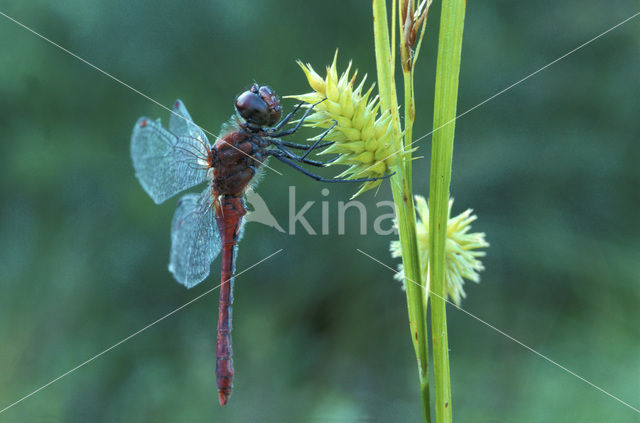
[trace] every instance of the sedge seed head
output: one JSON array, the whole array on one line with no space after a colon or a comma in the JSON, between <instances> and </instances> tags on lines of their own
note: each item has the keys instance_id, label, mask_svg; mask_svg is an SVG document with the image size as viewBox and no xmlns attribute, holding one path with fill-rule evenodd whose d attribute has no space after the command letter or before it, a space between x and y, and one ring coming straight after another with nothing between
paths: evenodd
<instances>
[{"instance_id":1,"label":"sedge seed head","mask_svg":"<svg viewBox=\"0 0 640 423\"><path fill-rule=\"evenodd\" d=\"M446 296L452 300L456 305L460 304L462 299L466 297L464 289L464 279L479 283L480 279L479 272L485 270L479 258L485 256L485 252L480 250L489 246L485 239L485 233L469 233L473 221L477 219L470 209L452 218L450 217L453 200L449 200L449 215L447 227L447 237L445 245L445 286ZM423 281L428 281L429 273L429 210L427 202L424 197L415 196L415 201L418 218L416 223L420 264ZM402 256L400 241L391 241L391 255L396 258ZM399 265L400 272L395 275L396 280L404 281L403 265Z\"/></svg>"},{"instance_id":2,"label":"sedge seed head","mask_svg":"<svg viewBox=\"0 0 640 423\"><path fill-rule=\"evenodd\" d=\"M350 166L337 177L349 179L362 178L379 178L391 172L389 168L398 164L398 155L393 154L391 122L391 117L388 111L381 112L378 96L371 97L374 88L373 84L365 91L366 74L356 87L357 70L351 75L351 61L343 74L337 71L337 51L333 62L326 70L326 76L322 77L309 65L298 61L313 91L305 94L286 96L305 102L307 107L324 99L313 108L313 112L306 119L306 126L325 129L337 125L323 139L334 143L319 154L337 154L341 156L330 164ZM377 180L364 183L354 197L369 189L379 186L382 180Z\"/></svg>"}]
</instances>

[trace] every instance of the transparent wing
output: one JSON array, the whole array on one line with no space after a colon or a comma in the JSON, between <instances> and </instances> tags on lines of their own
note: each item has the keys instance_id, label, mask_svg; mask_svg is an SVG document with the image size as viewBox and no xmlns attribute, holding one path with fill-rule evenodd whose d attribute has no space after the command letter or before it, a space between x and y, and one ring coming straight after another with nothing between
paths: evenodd
<instances>
[{"instance_id":1,"label":"transparent wing","mask_svg":"<svg viewBox=\"0 0 640 423\"><path fill-rule=\"evenodd\" d=\"M215 220L215 211L212 205L213 197L209 187L201 194L187 194L179 200L177 209L172 221L170 262L168 268L178 282L190 288L202 281L209 275L211 263L219 255L221 248L221 241Z\"/></svg>"},{"instance_id":2,"label":"transparent wing","mask_svg":"<svg viewBox=\"0 0 640 423\"><path fill-rule=\"evenodd\" d=\"M177 101L173 110L185 119L173 115L170 124L173 130L167 130L162 127L159 120L155 121L144 117L139 119L134 128L131 141L131 152L136 176L145 190L157 204L161 203L178 193L202 182L206 177L208 168L207 159L211 147L207 139L199 128L193 123L182 103Z\"/></svg>"},{"instance_id":3,"label":"transparent wing","mask_svg":"<svg viewBox=\"0 0 640 423\"><path fill-rule=\"evenodd\" d=\"M169 127L170 131L179 136L187 136L201 140L210 148L208 140L203 130L194 123L184 104L181 100L176 100L173 106L173 112L170 117Z\"/></svg>"}]
</instances>

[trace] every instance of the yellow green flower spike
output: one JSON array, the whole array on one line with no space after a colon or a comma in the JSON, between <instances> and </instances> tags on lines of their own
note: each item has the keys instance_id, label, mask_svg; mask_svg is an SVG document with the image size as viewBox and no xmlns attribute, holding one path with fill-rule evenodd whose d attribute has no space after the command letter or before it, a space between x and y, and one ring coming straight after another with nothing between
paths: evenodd
<instances>
[{"instance_id":1,"label":"yellow green flower spike","mask_svg":"<svg viewBox=\"0 0 640 423\"><path fill-rule=\"evenodd\" d=\"M388 112L380 113L379 97L370 98L374 88L373 85L364 93L365 76L357 87L354 87L357 71L350 77L351 61L345 72L338 76L337 67L337 51L332 64L327 68L326 77L322 78L309 64L298 63L304 72L313 91L307 94L287 96L305 102L307 107L324 99L314 107L313 112L306 120L306 126L326 129L335 126L324 139L335 143L318 154L340 154L337 159L331 163L349 166L350 167L336 177L349 179L360 178L379 178L391 172L390 167L395 166L399 158L394 152L391 140L391 117ZM364 183L354 197L381 184L381 179Z\"/></svg>"},{"instance_id":2,"label":"yellow green flower spike","mask_svg":"<svg viewBox=\"0 0 640 423\"><path fill-rule=\"evenodd\" d=\"M453 218L450 217L453 200L449 200L449 217L447 227L447 237L445 245L445 268L446 294L456 305L460 305L462 299L466 297L463 287L465 278L477 283L481 280L478 272L485 270L479 258L485 256L485 252L477 250L490 246L485 240L485 233L467 233L471 228L471 223L478 218L469 209ZM421 196L415 196L416 208L419 219L416 224L417 228L417 235L421 269L423 280L428 281L429 269L428 264L429 250L429 210L426 199ZM391 246L392 257L401 257L400 241L392 241ZM404 281L404 276L402 270L402 265L399 265L401 271L394 276L397 280Z\"/></svg>"}]
</instances>

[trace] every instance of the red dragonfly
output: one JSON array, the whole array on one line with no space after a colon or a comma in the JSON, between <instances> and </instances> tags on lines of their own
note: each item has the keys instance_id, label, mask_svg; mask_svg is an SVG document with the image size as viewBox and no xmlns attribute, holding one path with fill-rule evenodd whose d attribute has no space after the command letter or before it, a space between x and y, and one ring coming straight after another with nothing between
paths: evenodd
<instances>
[{"instance_id":1,"label":"red dragonfly","mask_svg":"<svg viewBox=\"0 0 640 423\"><path fill-rule=\"evenodd\" d=\"M181 198L172 221L169 270L178 282L190 288L204 280L209 274L212 261L222 252L221 276L216 353L216 375L220 404L225 406L231 393L234 371L232 358L231 319L233 296L233 279L237 243L242 235L243 217L247 211L243 197L244 192L260 166L269 157L273 157L316 180L326 182L367 182L375 179L327 179L312 173L299 164L323 167L328 163L306 158L313 151L332 144L321 140L332 128L327 129L313 144L306 145L287 142L279 139L296 132L315 105L311 105L293 128L281 130L304 104L299 104L282 121L279 100L270 87L254 85L239 96L235 102L236 116L212 147L203 130L194 123L181 100L175 102L167 130L158 121L145 117L140 118L134 126L131 143L131 153L136 175L145 190L158 205L178 193L206 181L208 187L200 194L188 193ZM301 155L293 153L291 149L304 150Z\"/></svg>"}]
</instances>

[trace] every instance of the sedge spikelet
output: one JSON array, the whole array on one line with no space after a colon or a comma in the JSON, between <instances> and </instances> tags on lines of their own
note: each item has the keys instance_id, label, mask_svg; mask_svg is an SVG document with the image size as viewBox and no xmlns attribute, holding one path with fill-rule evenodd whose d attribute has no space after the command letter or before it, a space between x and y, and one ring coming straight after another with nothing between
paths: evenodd
<instances>
[{"instance_id":1,"label":"sedge spikelet","mask_svg":"<svg viewBox=\"0 0 640 423\"><path fill-rule=\"evenodd\" d=\"M485 270L480 259L486 252L477 250L490 246L485 240L485 233L467 233L471 228L471 223L477 219L470 208L465 211L453 218L449 217L447 227L447 238L445 244L445 267L446 295L458 306L466 295L463 288L465 279L478 283L480 279L479 272ZM424 281L428 281L429 269L428 263L429 251L429 210L427 202L424 197L415 196L415 201L418 219L416 223L421 272ZM401 247L399 241L391 241L391 257L401 257ZM403 281L404 277L402 265L398 265L400 271L395 275L396 279ZM453 200L449 200L449 215L450 217Z\"/></svg>"},{"instance_id":2,"label":"sedge spikelet","mask_svg":"<svg viewBox=\"0 0 640 423\"><path fill-rule=\"evenodd\" d=\"M304 72L313 91L305 94L287 96L305 102L307 107L320 101L306 120L306 126L326 129L336 124L324 139L334 143L319 154L339 154L338 158L330 163L350 166L336 177L351 179L358 178L379 178L391 172L390 168L398 164L399 157L394 152L392 139L391 116L388 111L381 112L378 95L372 98L374 84L365 90L366 74L359 84L355 86L357 71L350 76L351 62L344 73L337 74L337 51L332 64L328 67L324 78L319 75L310 64L298 63ZM381 179L364 183L354 197L381 184Z\"/></svg>"}]
</instances>

